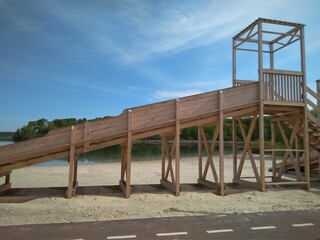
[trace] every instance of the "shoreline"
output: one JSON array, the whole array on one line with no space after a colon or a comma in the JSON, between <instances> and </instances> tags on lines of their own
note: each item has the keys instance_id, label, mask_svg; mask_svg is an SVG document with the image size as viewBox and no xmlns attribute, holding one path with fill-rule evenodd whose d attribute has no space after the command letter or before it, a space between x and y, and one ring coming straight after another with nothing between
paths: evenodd
<instances>
[{"instance_id":1,"label":"shoreline","mask_svg":"<svg viewBox=\"0 0 320 240\"><path fill-rule=\"evenodd\" d=\"M176 197L168 190L159 185L161 174L161 160L144 161L132 162L132 175L133 193L128 200L124 198L118 187L120 176L120 162L99 164L79 165L78 179L79 185L76 197L71 199L65 199L64 195L68 180L68 166L42 166L25 168L17 170L12 173L12 188L25 188L20 195L25 196L38 196L40 197L19 203L0 203L0 226L13 225L47 223L57 223L141 218L181 216L236 213L314 209L320 209L320 189L319 184L314 186L309 192L301 188L287 187L274 187L264 192L260 192L257 187L251 188L236 188L236 191L227 191L227 195L222 197L215 194L216 191L208 188L196 186L198 175L198 164L197 157L181 159L181 175L182 191L180 196ZM232 160L231 156L225 156L225 183L232 182ZM243 176L253 176L250 161L246 161L243 171Z\"/></svg>"}]
</instances>

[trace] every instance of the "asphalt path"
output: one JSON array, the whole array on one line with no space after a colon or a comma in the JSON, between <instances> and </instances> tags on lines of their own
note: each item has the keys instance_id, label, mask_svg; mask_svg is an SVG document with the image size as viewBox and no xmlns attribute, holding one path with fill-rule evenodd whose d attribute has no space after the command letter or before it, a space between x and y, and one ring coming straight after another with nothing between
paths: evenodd
<instances>
[{"instance_id":1,"label":"asphalt path","mask_svg":"<svg viewBox=\"0 0 320 240\"><path fill-rule=\"evenodd\" d=\"M8 226L0 227L0 240L24 240L28 239L39 240L71 240L104 239L159 239L163 240L188 239L261 239L320 240L320 210L306 211L271 212L265 213L235 214L180 217L161 218L139 219L92 222L53 224L26 225Z\"/></svg>"}]
</instances>

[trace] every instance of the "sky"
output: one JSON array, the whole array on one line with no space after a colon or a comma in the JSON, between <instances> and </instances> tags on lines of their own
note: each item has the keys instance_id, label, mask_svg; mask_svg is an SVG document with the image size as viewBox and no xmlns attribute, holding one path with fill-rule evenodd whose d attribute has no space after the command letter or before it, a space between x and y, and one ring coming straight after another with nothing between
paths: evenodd
<instances>
[{"instance_id":1,"label":"sky","mask_svg":"<svg viewBox=\"0 0 320 240\"><path fill-rule=\"evenodd\" d=\"M320 79L320 1L316 0L197 0L165 0L161 1L153 0L146 1L140 0L68 0L0 0L0 90L1 94L0 109L0 131L14 131L31 121L43 118L50 120L73 117L90 119L106 116L115 116L128 108L199 93L232 87L232 37L260 17L305 24L305 30L307 83L310 88L315 89L315 80ZM280 56L278 60L289 67L297 61L297 56L289 53Z\"/></svg>"}]
</instances>

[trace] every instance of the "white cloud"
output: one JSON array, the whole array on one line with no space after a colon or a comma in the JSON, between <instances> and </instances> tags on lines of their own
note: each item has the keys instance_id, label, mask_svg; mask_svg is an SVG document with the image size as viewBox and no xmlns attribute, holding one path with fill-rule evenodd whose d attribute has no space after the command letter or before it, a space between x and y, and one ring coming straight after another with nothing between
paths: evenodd
<instances>
[{"instance_id":1,"label":"white cloud","mask_svg":"<svg viewBox=\"0 0 320 240\"><path fill-rule=\"evenodd\" d=\"M250 23L258 16L262 16L268 13L268 9L272 12L276 12L273 6L275 2L280 9L282 3L276 0L263 2L252 0L250 1L210 1L194 2L187 5L180 2L157 2L139 1L95 2L88 5L81 5L62 1L38 2L44 10L49 12L49 16L58 19L62 25L78 32L79 38L76 42L81 42L82 48L104 54L112 54L119 61L124 64L132 64L148 58L153 55L179 52L184 50L212 44L223 38L228 37L228 40L237 32ZM31 21L18 21L27 24Z\"/></svg>"},{"instance_id":2,"label":"white cloud","mask_svg":"<svg viewBox=\"0 0 320 240\"><path fill-rule=\"evenodd\" d=\"M180 98L183 97L198 94L202 92L198 90L192 90L178 91L174 91L164 90L162 91L157 91L153 94L152 99L160 101L164 100Z\"/></svg>"}]
</instances>

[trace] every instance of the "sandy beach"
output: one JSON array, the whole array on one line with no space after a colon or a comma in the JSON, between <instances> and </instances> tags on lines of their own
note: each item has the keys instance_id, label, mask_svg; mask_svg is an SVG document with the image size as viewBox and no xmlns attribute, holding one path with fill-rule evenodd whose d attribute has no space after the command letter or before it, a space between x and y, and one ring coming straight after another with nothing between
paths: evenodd
<instances>
[{"instance_id":1,"label":"sandy beach","mask_svg":"<svg viewBox=\"0 0 320 240\"><path fill-rule=\"evenodd\" d=\"M0 204L0 225L12 225L46 223L78 222L85 221L97 221L119 219L198 215L255 212L315 209L320 209L320 189L319 182L313 183L310 191L306 191L300 187L284 187L286 186L268 188L267 192L260 192L255 184L252 189L245 186L237 186L227 189L227 195L222 197L215 194L215 190L197 185L198 171L198 165L197 158L181 158L181 175L182 191L180 196L176 197L168 190L159 185L161 173L161 161L145 161L132 163L132 175L133 193L129 199L125 199L119 189L118 184L120 176L120 163L95 164L91 165L79 165L78 178L79 186L76 197L72 199L64 198L68 177L68 166L36 167L30 167L14 171L12 175L12 188L26 188L14 193L15 201L8 204L9 196L0 196L4 200ZM232 159L229 155L225 160L225 183L232 183ZM243 176L253 176L250 163L248 160L243 168ZM28 200L23 199L19 203L19 196L30 196ZM267 162L267 169L271 162Z\"/></svg>"}]
</instances>

